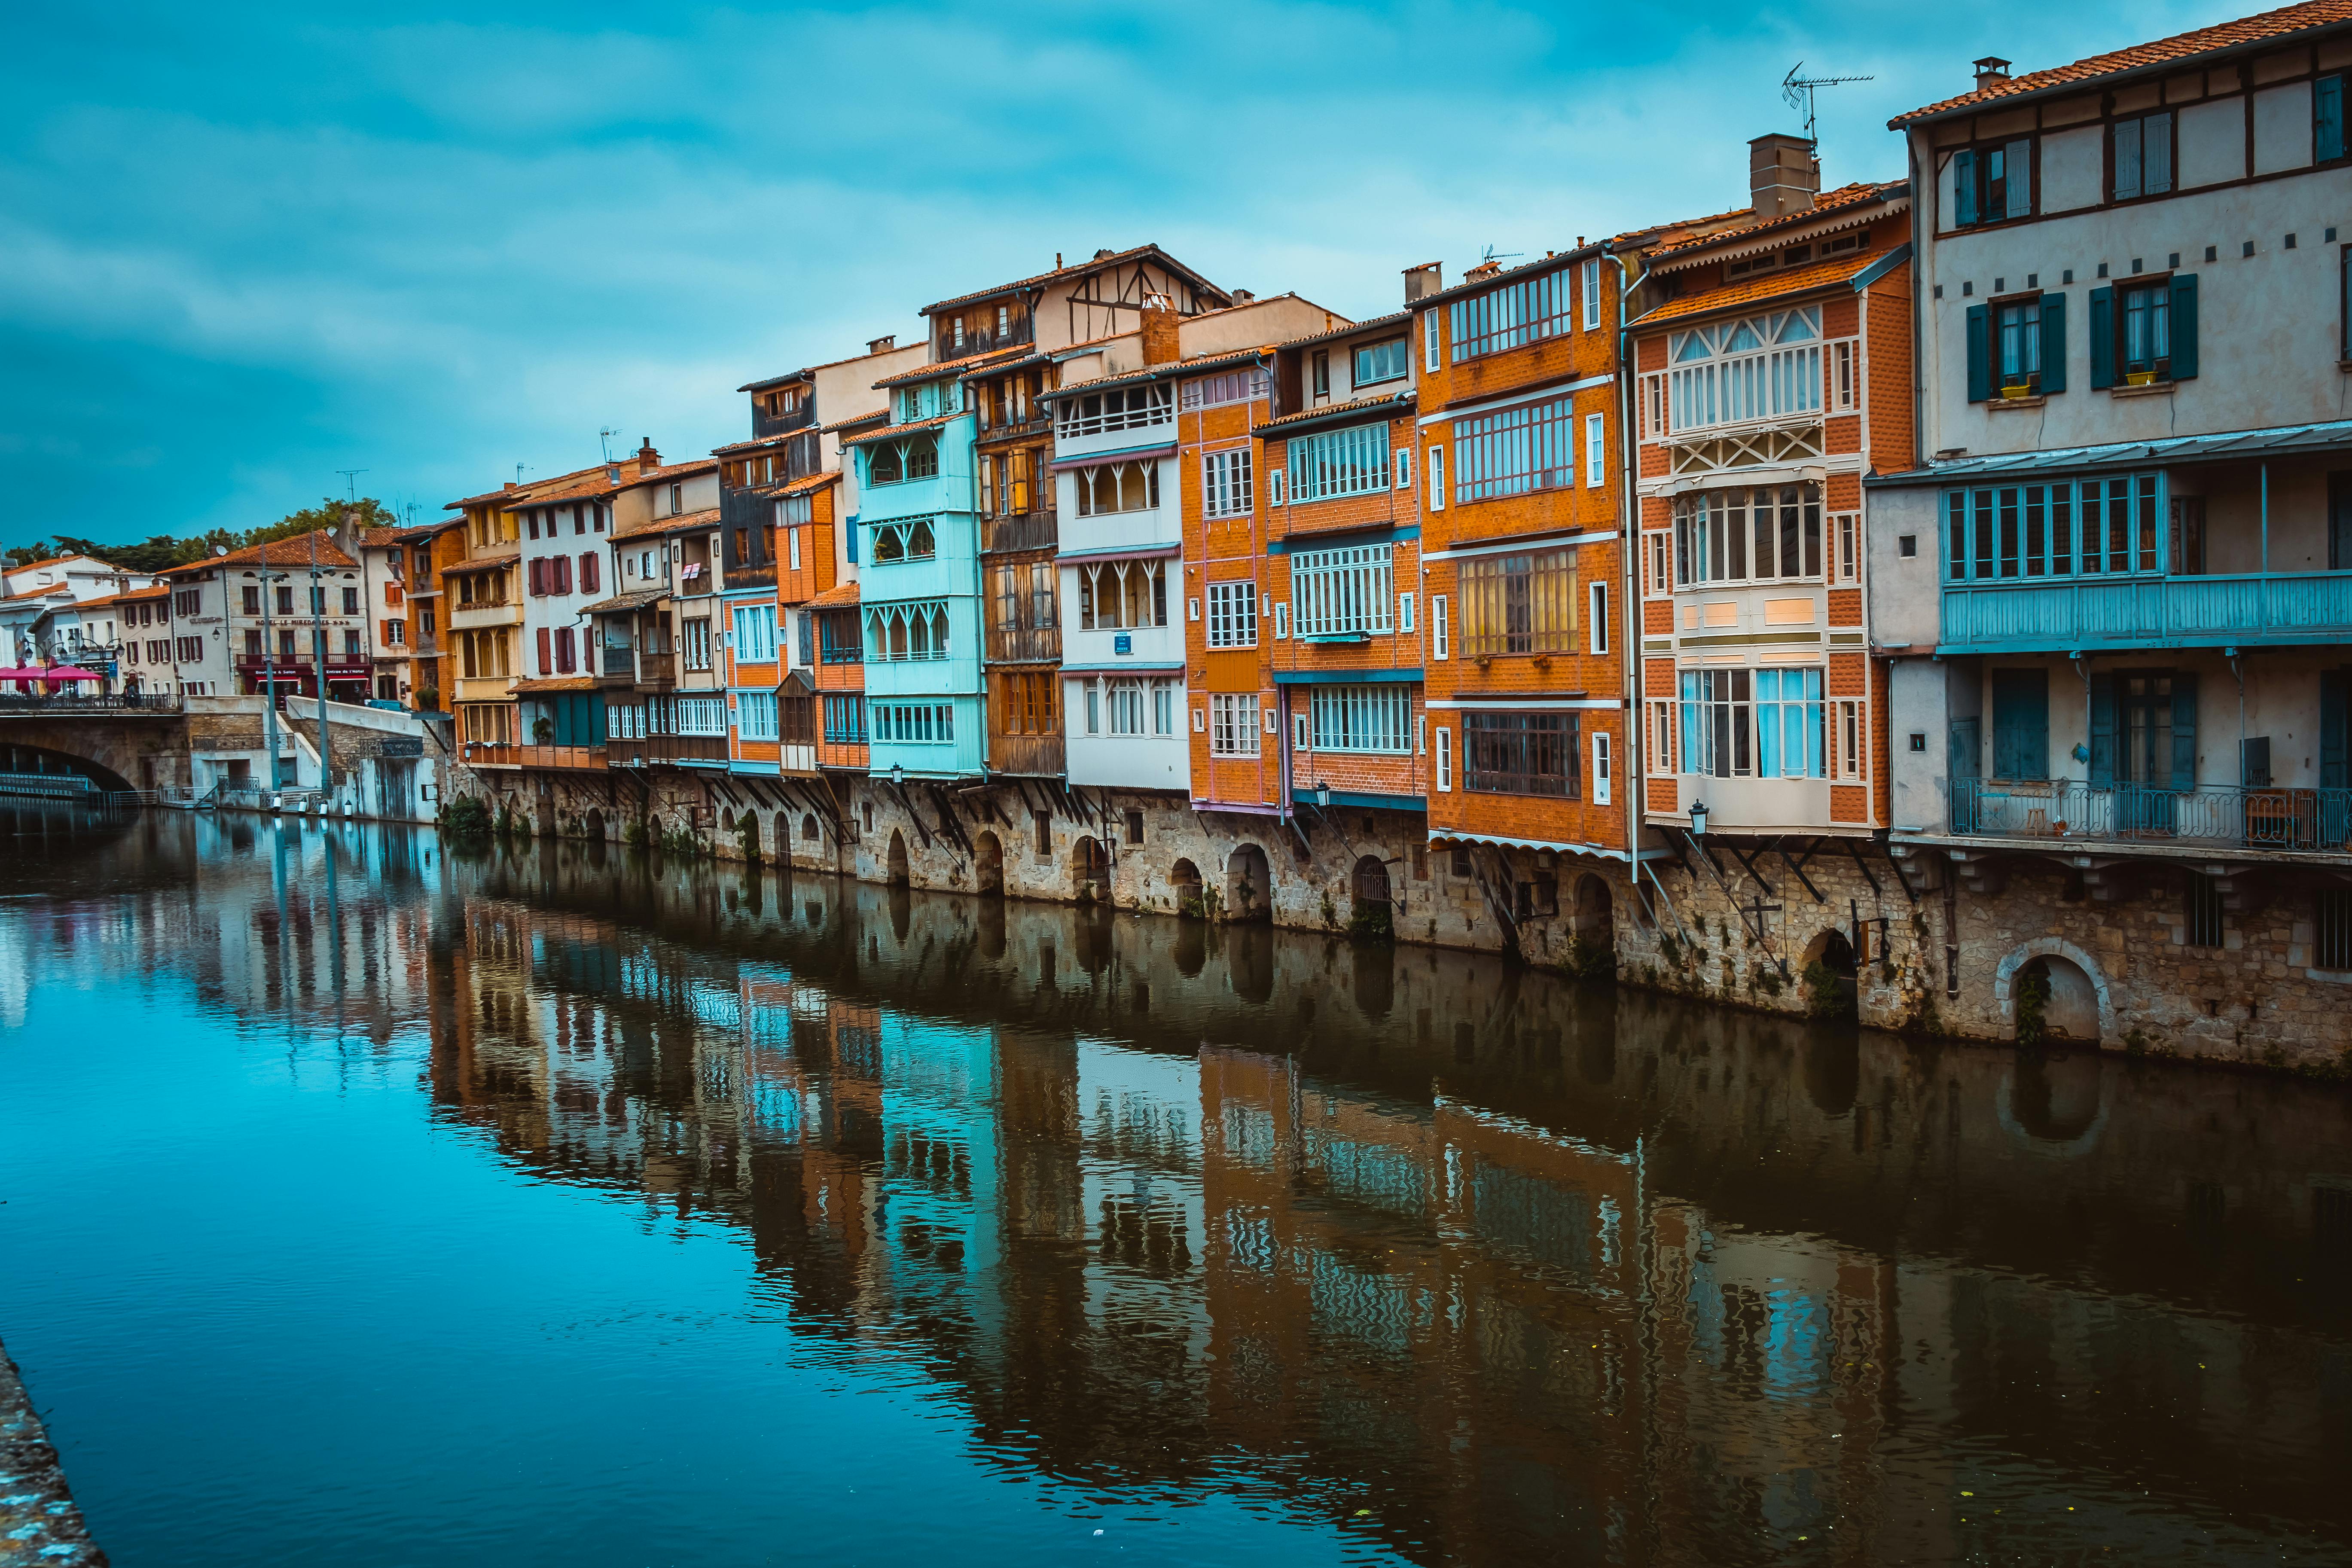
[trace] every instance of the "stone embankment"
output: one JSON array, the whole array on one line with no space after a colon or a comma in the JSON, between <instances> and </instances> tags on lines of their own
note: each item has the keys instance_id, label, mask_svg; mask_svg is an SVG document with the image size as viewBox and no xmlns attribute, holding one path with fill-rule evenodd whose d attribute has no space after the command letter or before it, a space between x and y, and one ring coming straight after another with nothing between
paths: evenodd
<instances>
[{"instance_id":1,"label":"stone embankment","mask_svg":"<svg viewBox=\"0 0 2352 1568\"><path fill-rule=\"evenodd\" d=\"M16 1366L0 1345L0 1568L103 1568L108 1559L92 1540L69 1491L59 1458L31 1404Z\"/></svg>"}]
</instances>

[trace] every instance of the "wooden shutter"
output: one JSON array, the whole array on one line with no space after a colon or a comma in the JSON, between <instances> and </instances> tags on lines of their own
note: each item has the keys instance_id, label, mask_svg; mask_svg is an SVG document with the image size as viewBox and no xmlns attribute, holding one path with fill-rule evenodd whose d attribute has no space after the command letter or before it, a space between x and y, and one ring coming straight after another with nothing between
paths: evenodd
<instances>
[{"instance_id":1,"label":"wooden shutter","mask_svg":"<svg viewBox=\"0 0 2352 1568\"><path fill-rule=\"evenodd\" d=\"M2315 161L2324 163L2343 157L2346 152L2343 112L2343 76L2320 77L2313 85Z\"/></svg>"},{"instance_id":2,"label":"wooden shutter","mask_svg":"<svg viewBox=\"0 0 2352 1568\"><path fill-rule=\"evenodd\" d=\"M1990 396L1990 349L1989 308L1980 304L1969 307L1965 317L1968 400L1972 403L1987 402Z\"/></svg>"},{"instance_id":3,"label":"wooden shutter","mask_svg":"<svg viewBox=\"0 0 2352 1568\"><path fill-rule=\"evenodd\" d=\"M2091 385L2094 390L2110 388L2115 383L2116 356L2114 342L2115 321L2114 290L2110 288L2092 289L2088 297L2089 317L2089 347L2091 364Z\"/></svg>"},{"instance_id":4,"label":"wooden shutter","mask_svg":"<svg viewBox=\"0 0 2352 1568\"><path fill-rule=\"evenodd\" d=\"M2171 787L2178 789L2196 788L2198 698L2197 678L2192 674L2175 673L2171 679L2172 704L2172 730Z\"/></svg>"},{"instance_id":5,"label":"wooden shutter","mask_svg":"<svg viewBox=\"0 0 2352 1568\"><path fill-rule=\"evenodd\" d=\"M1972 151L1962 151L1955 155L1953 160L1955 192L1954 226L1972 226L1979 221L1977 207L1977 154Z\"/></svg>"},{"instance_id":6,"label":"wooden shutter","mask_svg":"<svg viewBox=\"0 0 2352 1568\"><path fill-rule=\"evenodd\" d=\"M2066 384L2065 295L2061 292L2041 296L2041 389L2045 394L2064 392Z\"/></svg>"},{"instance_id":7,"label":"wooden shutter","mask_svg":"<svg viewBox=\"0 0 2352 1568\"><path fill-rule=\"evenodd\" d=\"M2089 681L2089 780L2094 787L2111 787L2115 782L2116 754L2116 680L2113 675L2096 675Z\"/></svg>"},{"instance_id":8,"label":"wooden shutter","mask_svg":"<svg viewBox=\"0 0 2352 1568\"><path fill-rule=\"evenodd\" d=\"M547 628L540 628L537 632L537 645L539 673L542 676L552 674L551 632Z\"/></svg>"},{"instance_id":9,"label":"wooden shutter","mask_svg":"<svg viewBox=\"0 0 2352 1568\"><path fill-rule=\"evenodd\" d=\"M2183 272L2173 277L2170 286L2170 375L2176 381L2195 378L2199 372L2198 324L2198 274Z\"/></svg>"},{"instance_id":10,"label":"wooden shutter","mask_svg":"<svg viewBox=\"0 0 2352 1568\"><path fill-rule=\"evenodd\" d=\"M2347 756L2347 719L2352 719L2352 702L2347 702L2347 689L2352 688L2346 670L2323 671L2319 678L2320 712L2319 783L2322 788L2337 789L2352 786L2352 756Z\"/></svg>"}]
</instances>

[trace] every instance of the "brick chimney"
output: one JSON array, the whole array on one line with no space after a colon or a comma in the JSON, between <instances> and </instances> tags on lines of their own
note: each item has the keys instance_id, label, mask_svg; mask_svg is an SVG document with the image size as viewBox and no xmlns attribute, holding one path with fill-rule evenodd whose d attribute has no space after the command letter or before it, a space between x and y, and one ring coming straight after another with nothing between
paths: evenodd
<instances>
[{"instance_id":1,"label":"brick chimney","mask_svg":"<svg viewBox=\"0 0 2352 1568\"><path fill-rule=\"evenodd\" d=\"M1998 57L1987 56L1973 61L1976 89L1980 91L1993 85L2007 83L2010 79L2009 69L2011 62Z\"/></svg>"},{"instance_id":2,"label":"brick chimney","mask_svg":"<svg viewBox=\"0 0 2352 1568\"><path fill-rule=\"evenodd\" d=\"M1772 133L1749 141L1751 200L1756 223L1762 223L1812 207L1820 192L1820 174L1811 143L1803 137L1784 133Z\"/></svg>"},{"instance_id":3,"label":"brick chimney","mask_svg":"<svg viewBox=\"0 0 2352 1568\"><path fill-rule=\"evenodd\" d=\"M1442 262L1433 262L1404 268L1404 301L1409 305L1427 296L1442 290Z\"/></svg>"},{"instance_id":4,"label":"brick chimney","mask_svg":"<svg viewBox=\"0 0 2352 1568\"><path fill-rule=\"evenodd\" d=\"M895 334L887 334L868 341L867 345L868 355L877 355L892 351L895 347Z\"/></svg>"},{"instance_id":5,"label":"brick chimney","mask_svg":"<svg viewBox=\"0 0 2352 1568\"><path fill-rule=\"evenodd\" d=\"M1483 281L1498 274L1502 269L1501 261L1493 259L1485 259L1465 269L1464 276L1465 282Z\"/></svg>"},{"instance_id":6,"label":"brick chimney","mask_svg":"<svg viewBox=\"0 0 2352 1568\"><path fill-rule=\"evenodd\" d=\"M1141 340L1143 361L1147 366L1176 362L1181 357L1178 315L1168 297L1155 292L1148 296L1141 311Z\"/></svg>"},{"instance_id":7,"label":"brick chimney","mask_svg":"<svg viewBox=\"0 0 2352 1568\"><path fill-rule=\"evenodd\" d=\"M641 446L636 454L638 470L641 475L648 473L662 466L662 460L657 451L652 447L649 437L641 437Z\"/></svg>"}]
</instances>

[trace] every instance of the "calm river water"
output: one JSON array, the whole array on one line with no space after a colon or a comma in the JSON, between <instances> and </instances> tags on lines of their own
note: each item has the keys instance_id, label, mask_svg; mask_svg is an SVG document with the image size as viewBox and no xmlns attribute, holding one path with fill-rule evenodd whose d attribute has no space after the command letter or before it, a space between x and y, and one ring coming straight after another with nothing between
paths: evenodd
<instances>
[{"instance_id":1,"label":"calm river water","mask_svg":"<svg viewBox=\"0 0 2352 1568\"><path fill-rule=\"evenodd\" d=\"M454 859L432 835L161 814L122 824L0 813L0 1320L99 1539L119 1564L1151 1563L2307 1563L2352 1561L2352 1102L2339 1092L2224 1073L1903 1043L1557 983L1474 956L674 865L569 845Z\"/></svg>"}]
</instances>

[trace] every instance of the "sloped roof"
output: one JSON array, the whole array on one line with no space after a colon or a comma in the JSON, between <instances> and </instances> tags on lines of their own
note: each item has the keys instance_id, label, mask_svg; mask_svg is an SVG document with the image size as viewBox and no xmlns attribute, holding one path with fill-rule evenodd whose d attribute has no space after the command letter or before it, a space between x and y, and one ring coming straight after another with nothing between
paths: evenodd
<instances>
[{"instance_id":1,"label":"sloped roof","mask_svg":"<svg viewBox=\"0 0 2352 1568\"><path fill-rule=\"evenodd\" d=\"M318 566L335 568L355 568L360 564L335 544L331 531L320 530L256 545L167 570L167 575L207 569L228 569L247 567L282 568ZM314 563L312 552L312 541L318 545Z\"/></svg>"},{"instance_id":2,"label":"sloped roof","mask_svg":"<svg viewBox=\"0 0 2352 1568\"><path fill-rule=\"evenodd\" d=\"M1058 279L1082 277L1097 271L1148 258L1156 259L1170 270L1184 277L1201 289L1223 300L1229 300L1226 291L1173 258L1155 243L1148 243L1125 250L1090 257L1079 263L945 300L925 307L919 313L926 317L971 301L1046 284Z\"/></svg>"},{"instance_id":3,"label":"sloped roof","mask_svg":"<svg viewBox=\"0 0 2352 1568\"><path fill-rule=\"evenodd\" d=\"M632 611L670 596L672 590L665 586L625 593L586 606L578 613L585 615L613 614Z\"/></svg>"},{"instance_id":4,"label":"sloped roof","mask_svg":"<svg viewBox=\"0 0 2352 1568\"><path fill-rule=\"evenodd\" d=\"M2352 0L2309 0L2305 4L2290 5L1988 84L1969 92L1906 112L1888 121L1890 129L1902 129L1916 122L2054 89L2074 88L2142 71L2177 68L2181 65L2223 52L2273 42L2352 20Z\"/></svg>"},{"instance_id":5,"label":"sloped roof","mask_svg":"<svg viewBox=\"0 0 2352 1568\"><path fill-rule=\"evenodd\" d=\"M1854 183L1820 195L1810 207L1765 221L1695 236L1659 247L1652 255L1653 270L1664 270L1705 249L1744 245L1760 237L1783 235L1810 225L1843 216L1853 216L1870 205L1900 201L1909 195L1907 181Z\"/></svg>"},{"instance_id":6,"label":"sloped roof","mask_svg":"<svg viewBox=\"0 0 2352 1568\"><path fill-rule=\"evenodd\" d=\"M598 684L596 678L589 674L523 679L512 682L509 689L514 695L529 695L594 690Z\"/></svg>"},{"instance_id":7,"label":"sloped roof","mask_svg":"<svg viewBox=\"0 0 2352 1568\"><path fill-rule=\"evenodd\" d=\"M956 419L966 416L961 410L930 416L924 419L884 427L848 437L851 444L864 444L914 433L937 429Z\"/></svg>"},{"instance_id":8,"label":"sloped roof","mask_svg":"<svg viewBox=\"0 0 2352 1568\"><path fill-rule=\"evenodd\" d=\"M47 558L6 568L6 575L65 564L75 562L89 562L108 571L119 570L111 564L89 555L78 553Z\"/></svg>"},{"instance_id":9,"label":"sloped roof","mask_svg":"<svg viewBox=\"0 0 2352 1568\"><path fill-rule=\"evenodd\" d=\"M1197 358L1169 361L1118 374L1069 384L1040 392L1036 401L1046 402L1153 381L1212 371L1226 366L1265 360L1274 353L1277 345L1270 343L1227 351Z\"/></svg>"},{"instance_id":10,"label":"sloped roof","mask_svg":"<svg viewBox=\"0 0 2352 1568\"><path fill-rule=\"evenodd\" d=\"M1631 325L1639 328L1781 298L1791 297L1824 288L1849 284L1864 271L1886 258L1886 252L1848 254L1799 268L1763 272L1731 283L1703 289L1672 300L1636 319Z\"/></svg>"},{"instance_id":11,"label":"sloped roof","mask_svg":"<svg viewBox=\"0 0 2352 1568\"><path fill-rule=\"evenodd\" d=\"M1298 347L1349 335L1362 331L1390 327L1402 328L1412 319L1412 311L1408 308L1387 315L1343 324L1315 333L1286 341L1281 346L1285 348Z\"/></svg>"},{"instance_id":12,"label":"sloped roof","mask_svg":"<svg viewBox=\"0 0 2352 1568\"><path fill-rule=\"evenodd\" d=\"M1417 402L1417 392L1409 388L1398 392L1308 409L1282 416L1257 425L1254 432L1264 432L1324 420L1338 421L1357 415L1393 417L1399 407L1412 407Z\"/></svg>"},{"instance_id":13,"label":"sloped roof","mask_svg":"<svg viewBox=\"0 0 2352 1568\"><path fill-rule=\"evenodd\" d=\"M856 579L841 583L806 601L805 607L811 609L832 609L856 606L860 601L860 584Z\"/></svg>"},{"instance_id":14,"label":"sloped roof","mask_svg":"<svg viewBox=\"0 0 2352 1568\"><path fill-rule=\"evenodd\" d=\"M991 362L1025 357L1034 352L1029 344L1018 344L980 352L949 361L932 363L882 378L871 384L877 389L968 374L988 366Z\"/></svg>"}]
</instances>

